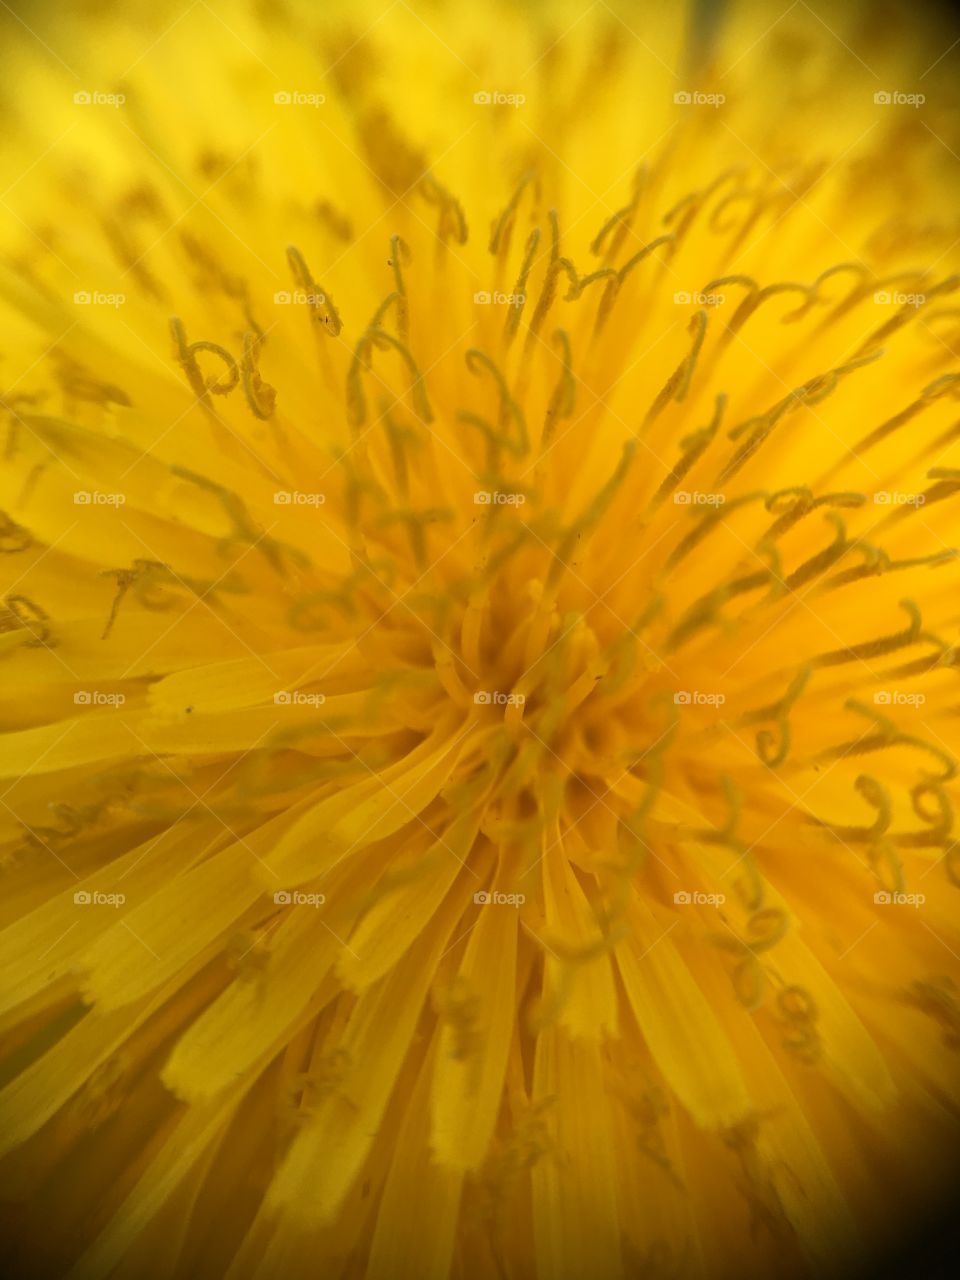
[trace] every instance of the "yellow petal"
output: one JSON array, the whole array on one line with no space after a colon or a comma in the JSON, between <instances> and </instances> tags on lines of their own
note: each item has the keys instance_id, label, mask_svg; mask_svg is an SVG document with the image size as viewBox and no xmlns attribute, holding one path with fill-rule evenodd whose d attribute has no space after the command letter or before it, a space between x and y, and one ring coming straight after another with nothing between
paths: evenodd
<instances>
[{"instance_id":1,"label":"yellow petal","mask_svg":"<svg viewBox=\"0 0 960 1280\"><path fill-rule=\"evenodd\" d=\"M692 1116L704 1127L719 1128L731 1125L750 1111L750 1098L725 1033L715 1013L669 937L669 925L663 926L637 901L631 916L632 934L617 947L616 958L627 996L643 1037L660 1071Z\"/></svg>"},{"instance_id":2,"label":"yellow petal","mask_svg":"<svg viewBox=\"0 0 960 1280\"><path fill-rule=\"evenodd\" d=\"M476 1169L485 1155L498 1118L511 1040L514 1033L517 934L519 927L516 908L491 902L480 908L478 921L470 935L458 976L458 984L469 1007L465 1014L469 1024L461 1031L447 1023L441 1033L434 1076L431 1140L436 1159L445 1166L460 1170Z\"/></svg>"},{"instance_id":3,"label":"yellow petal","mask_svg":"<svg viewBox=\"0 0 960 1280\"><path fill-rule=\"evenodd\" d=\"M623 1275L618 1217L617 1177L613 1139L600 1047L589 1041L570 1039L561 1027L548 1027L538 1037L534 1070L533 1105L542 1106L549 1147L536 1163L532 1173L533 1210L539 1274L543 1280L568 1280L572 1276L603 1276L615 1280Z\"/></svg>"}]
</instances>

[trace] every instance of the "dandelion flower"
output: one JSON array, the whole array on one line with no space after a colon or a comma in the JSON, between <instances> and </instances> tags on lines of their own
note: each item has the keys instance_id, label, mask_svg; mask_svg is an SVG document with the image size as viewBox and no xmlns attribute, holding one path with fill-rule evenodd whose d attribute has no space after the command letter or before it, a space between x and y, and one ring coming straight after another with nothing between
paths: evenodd
<instances>
[{"instance_id":1,"label":"dandelion flower","mask_svg":"<svg viewBox=\"0 0 960 1280\"><path fill-rule=\"evenodd\" d=\"M2 953L2 1195L10 1266L22 1276L517 1278L846 1275L935 1210L956 1153L959 1021L956 830L960 333L954 60L946 37L892 10L693 6L652 13L626 4L493 5L144 5L128 0L116 12L78 3L44 16L8 14L2 298L0 557Z\"/></svg>"}]
</instances>

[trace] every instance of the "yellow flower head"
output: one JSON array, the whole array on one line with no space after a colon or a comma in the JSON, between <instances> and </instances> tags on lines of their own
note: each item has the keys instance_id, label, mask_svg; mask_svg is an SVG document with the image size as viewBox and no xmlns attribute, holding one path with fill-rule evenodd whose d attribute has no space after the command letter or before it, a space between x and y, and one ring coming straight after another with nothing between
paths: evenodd
<instances>
[{"instance_id":1,"label":"yellow flower head","mask_svg":"<svg viewBox=\"0 0 960 1280\"><path fill-rule=\"evenodd\" d=\"M951 35L895 7L757 4L369 2L329 5L127 0L116 8L75 3L5 14L0 374L1 973L0 1182L13 1271L24 1276L528 1280L848 1275L936 1207L956 1152L960 853L956 842L960 316L956 54Z\"/></svg>"}]
</instances>

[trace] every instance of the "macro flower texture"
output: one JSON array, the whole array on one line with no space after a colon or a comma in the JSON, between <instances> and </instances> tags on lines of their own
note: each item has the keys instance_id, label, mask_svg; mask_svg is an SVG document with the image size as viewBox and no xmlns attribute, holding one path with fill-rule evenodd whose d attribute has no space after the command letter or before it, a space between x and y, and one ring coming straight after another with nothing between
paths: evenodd
<instances>
[{"instance_id":1,"label":"macro flower texture","mask_svg":"<svg viewBox=\"0 0 960 1280\"><path fill-rule=\"evenodd\" d=\"M960 48L948 14L921 4L441 0L123 0L2 5L0 260L0 1250L4 1274L34 1280L754 1280L865 1275L938 1222L958 1170L960 623Z\"/></svg>"}]
</instances>

